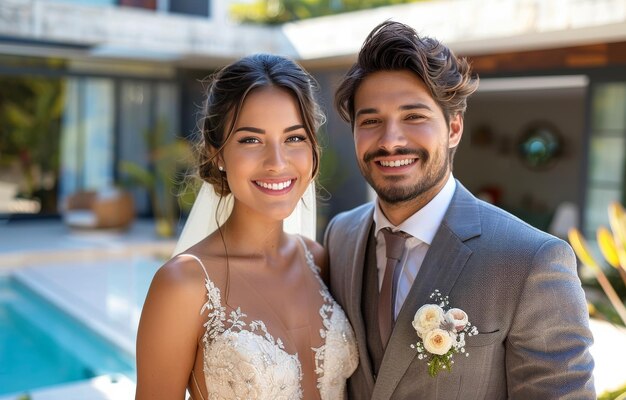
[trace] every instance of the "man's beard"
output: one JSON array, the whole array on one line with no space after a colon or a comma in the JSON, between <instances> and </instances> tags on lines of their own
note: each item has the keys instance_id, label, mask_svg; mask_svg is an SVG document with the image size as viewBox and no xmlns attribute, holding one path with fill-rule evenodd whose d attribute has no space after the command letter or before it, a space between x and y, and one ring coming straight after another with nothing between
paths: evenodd
<instances>
[{"instance_id":1,"label":"man's beard","mask_svg":"<svg viewBox=\"0 0 626 400\"><path fill-rule=\"evenodd\" d=\"M416 199L436 186L445 178L448 172L449 160L450 156L448 151L444 151L441 155L433 157L429 153L422 149L400 149L392 154L382 150L366 154L363 158L363 164L360 165L361 171L366 180L372 187L383 202L390 204L397 204L407 202ZM383 156L391 156L393 155L415 155L419 158L417 162L422 163L422 167L424 175L416 182L412 182L405 185L399 184L394 186L394 183L406 179L405 177L395 176L391 176L385 177L382 185L377 184L372 178L372 175L366 166L373 158Z\"/></svg>"}]
</instances>

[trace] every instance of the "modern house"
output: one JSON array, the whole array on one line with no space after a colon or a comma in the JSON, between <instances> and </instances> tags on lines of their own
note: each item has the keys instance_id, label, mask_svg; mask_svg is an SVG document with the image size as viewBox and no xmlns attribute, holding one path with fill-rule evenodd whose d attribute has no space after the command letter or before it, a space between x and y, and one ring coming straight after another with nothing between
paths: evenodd
<instances>
[{"instance_id":1,"label":"modern house","mask_svg":"<svg viewBox=\"0 0 626 400\"><path fill-rule=\"evenodd\" d=\"M606 208L611 200L624 201L626 151L626 0L468 0L426 1L271 26L242 24L229 20L226 0L4 0L0 2L0 142L0 215L13 218L27 214L41 216L59 214L64 197L81 189L102 189L119 182L121 162L150 166L147 135L155 133L157 125L168 137L193 135L202 99L202 79L221 66L243 55L258 52L280 53L296 59L317 77L323 90L319 96L329 115L323 130L324 170L321 183L333 196L319 209L321 225L333 214L366 201L370 193L355 164L350 129L332 110L334 87L353 60L369 30L387 18L411 24L420 33L440 39L458 54L469 58L481 79L480 89L470 100L465 122L465 135L455 161L454 173L471 191L498 204L539 227L562 235L553 225L555 214L566 216L561 226L582 225L589 234L607 221ZM138 213L150 213L150 206L143 190L133 190Z\"/></svg>"}]
</instances>

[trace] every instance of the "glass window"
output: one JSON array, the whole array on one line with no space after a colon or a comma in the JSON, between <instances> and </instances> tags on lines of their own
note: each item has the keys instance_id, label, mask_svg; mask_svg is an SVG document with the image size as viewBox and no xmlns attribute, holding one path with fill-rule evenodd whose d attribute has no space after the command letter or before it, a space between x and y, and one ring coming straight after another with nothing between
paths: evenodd
<instances>
[{"instance_id":1,"label":"glass window","mask_svg":"<svg viewBox=\"0 0 626 400\"><path fill-rule=\"evenodd\" d=\"M177 86L169 83L160 83L156 85L157 94L156 99L156 120L165 122L166 130L172 133L172 137L181 133L176 131L180 125L179 119L180 117L180 112L178 102Z\"/></svg>"},{"instance_id":2,"label":"glass window","mask_svg":"<svg viewBox=\"0 0 626 400\"><path fill-rule=\"evenodd\" d=\"M154 147L170 143L180 134L179 86L175 82L111 77L73 76L56 77L20 76L0 76L0 219L28 214L35 215L61 215L67 197L81 191L99 191L127 183L121 167L123 163L133 164L144 178L144 182L130 183L127 187L134 196L135 204L140 214L151 214L155 199L148 199L155 186L166 179L158 177L159 158L169 147ZM162 168L174 175L176 168L168 165ZM176 190L161 190L173 194Z\"/></svg>"},{"instance_id":3,"label":"glass window","mask_svg":"<svg viewBox=\"0 0 626 400\"><path fill-rule=\"evenodd\" d=\"M170 12L198 16L209 16L210 9L210 1L208 0L198 1L200 0L175 0L177 1L170 0L169 4Z\"/></svg>"},{"instance_id":4,"label":"glass window","mask_svg":"<svg viewBox=\"0 0 626 400\"><path fill-rule=\"evenodd\" d=\"M626 142L626 82L613 82L597 85L592 92L592 100L591 131L589 161L589 170L587 186L587 203L585 208L584 223L585 232L588 237L595 237L596 230L600 225L608 226L608 207L611 202L624 200L623 194L625 150Z\"/></svg>"},{"instance_id":5,"label":"glass window","mask_svg":"<svg viewBox=\"0 0 626 400\"><path fill-rule=\"evenodd\" d=\"M621 190L613 188L613 189L588 187L588 193L586 211L585 238L595 238L597 229L599 226L610 227L608 215L608 208L611 203L615 201L621 201Z\"/></svg>"},{"instance_id":6,"label":"glass window","mask_svg":"<svg viewBox=\"0 0 626 400\"><path fill-rule=\"evenodd\" d=\"M590 182L601 182L612 183L618 186L622 181L622 172L624 157L625 141L624 137L609 137L597 135L591 139L590 159Z\"/></svg>"},{"instance_id":7,"label":"glass window","mask_svg":"<svg viewBox=\"0 0 626 400\"><path fill-rule=\"evenodd\" d=\"M107 6L116 5L118 4L118 0L55 0L53 1L67 3L72 3L82 5L92 5Z\"/></svg>"},{"instance_id":8,"label":"glass window","mask_svg":"<svg viewBox=\"0 0 626 400\"><path fill-rule=\"evenodd\" d=\"M599 133L606 134L616 130L620 132L624 130L624 126L626 121L626 83L611 83L599 85L595 88L593 95L592 112L592 129Z\"/></svg>"},{"instance_id":9,"label":"glass window","mask_svg":"<svg viewBox=\"0 0 626 400\"><path fill-rule=\"evenodd\" d=\"M123 6L127 6L147 9L154 10L156 9L156 4L157 0L117 0L119 1L119 5Z\"/></svg>"},{"instance_id":10,"label":"glass window","mask_svg":"<svg viewBox=\"0 0 626 400\"><path fill-rule=\"evenodd\" d=\"M162 180L159 176L159 167L161 159L168 150L165 144L173 142L178 133L180 113L177 93L178 87L171 83L155 83L147 81L125 80L121 82L120 98L119 157L122 179L126 179L126 184L135 197L137 211L143 214L150 213L152 208L159 199L155 198ZM153 177L147 180L141 179L142 171L146 172ZM176 171L168 171L172 174Z\"/></svg>"},{"instance_id":11,"label":"glass window","mask_svg":"<svg viewBox=\"0 0 626 400\"><path fill-rule=\"evenodd\" d=\"M62 174L60 193L62 199L71 194L80 190L96 190L112 186L114 182L113 172L114 152L114 123L115 119L114 100L114 85L112 79L98 78L69 78L67 84L67 93L63 117L62 132L61 168Z\"/></svg>"},{"instance_id":12,"label":"glass window","mask_svg":"<svg viewBox=\"0 0 626 400\"><path fill-rule=\"evenodd\" d=\"M153 115L151 105L153 95L151 83L145 81L123 80L121 84L120 97L119 160L123 163L130 163L144 169L149 169L149 156L147 142L149 138ZM138 185L131 185L130 189L135 199L136 209L141 213L149 212L149 202L146 190Z\"/></svg>"}]
</instances>

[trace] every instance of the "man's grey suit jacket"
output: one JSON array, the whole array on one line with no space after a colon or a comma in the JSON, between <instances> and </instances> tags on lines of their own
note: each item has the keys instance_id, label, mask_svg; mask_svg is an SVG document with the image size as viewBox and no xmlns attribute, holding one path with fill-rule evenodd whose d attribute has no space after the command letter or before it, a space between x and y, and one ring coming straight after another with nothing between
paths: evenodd
<instances>
[{"instance_id":1,"label":"man's grey suit jacket","mask_svg":"<svg viewBox=\"0 0 626 400\"><path fill-rule=\"evenodd\" d=\"M366 249L371 226L374 205L370 203L338 215L330 223L325 234L325 245L329 253L331 292L347 314L355 331L360 353L360 365L348 383L349 399L488 399L595 399L592 372L594 363L589 352L592 336L589 329L586 302L577 273L575 255L567 243L532 227L502 210L477 199L458 182L455 194L398 317L377 377L373 376L371 361L367 353L366 333L361 306L361 298ZM466 310L470 322L478 328L480 334L466 339L467 357L457 354L451 371L442 371L434 378L429 376L426 361L418 359L416 351L409 346L418 340L411 322L419 306L429 303L429 296L436 288L450 297L450 306Z\"/></svg>"}]
</instances>

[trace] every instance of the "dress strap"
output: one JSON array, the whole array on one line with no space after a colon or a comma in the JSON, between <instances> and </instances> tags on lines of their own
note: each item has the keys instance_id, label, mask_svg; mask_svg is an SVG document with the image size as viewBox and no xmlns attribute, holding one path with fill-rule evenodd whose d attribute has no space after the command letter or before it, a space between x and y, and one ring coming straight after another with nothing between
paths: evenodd
<instances>
[{"instance_id":1,"label":"dress strap","mask_svg":"<svg viewBox=\"0 0 626 400\"><path fill-rule=\"evenodd\" d=\"M178 257L187 256L192 258L196 260L200 265L201 266L207 280L209 280L209 276L207 271L204 265L200 259L196 256L191 254L185 253L178 255Z\"/></svg>"},{"instance_id":2,"label":"dress strap","mask_svg":"<svg viewBox=\"0 0 626 400\"><path fill-rule=\"evenodd\" d=\"M295 235L296 237L299 241L304 249L306 253L309 253L309 251L305 241L304 240L301 235Z\"/></svg>"},{"instance_id":3,"label":"dress strap","mask_svg":"<svg viewBox=\"0 0 626 400\"><path fill-rule=\"evenodd\" d=\"M313 255L308 248L305 241L301 235L295 235L303 247L306 263L308 266L314 273L317 279L322 282L320 275L320 268L315 264L315 260ZM324 286L326 285L321 285Z\"/></svg>"},{"instance_id":4,"label":"dress strap","mask_svg":"<svg viewBox=\"0 0 626 400\"><path fill-rule=\"evenodd\" d=\"M305 241L301 235L296 235L297 238L301 244L304 250L305 254L305 256L308 262L313 262L313 266L314 264L314 259L313 255L310 251Z\"/></svg>"},{"instance_id":5,"label":"dress strap","mask_svg":"<svg viewBox=\"0 0 626 400\"><path fill-rule=\"evenodd\" d=\"M205 275L205 286L207 293L207 299L200 311L202 315L205 311L208 313L207 320L204 324L206 331L202 341L206 344L224 331L225 312L226 308L221 304L221 294L219 288L216 287L209 277L206 267L198 257L191 254L185 253L178 256L187 256L193 258L200 264Z\"/></svg>"}]
</instances>

